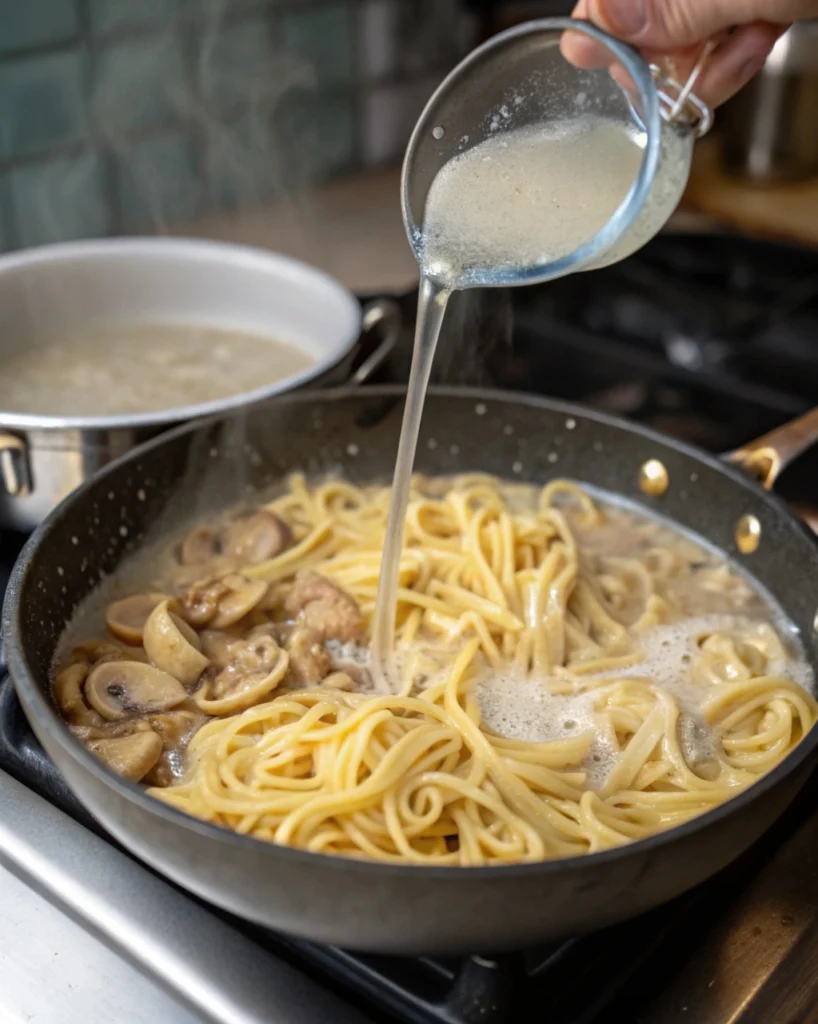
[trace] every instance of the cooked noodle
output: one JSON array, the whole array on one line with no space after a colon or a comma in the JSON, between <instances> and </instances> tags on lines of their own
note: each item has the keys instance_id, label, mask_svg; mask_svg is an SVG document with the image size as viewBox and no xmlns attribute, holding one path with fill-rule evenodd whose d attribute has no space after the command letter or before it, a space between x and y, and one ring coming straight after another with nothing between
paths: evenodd
<instances>
[{"instance_id":1,"label":"cooked noodle","mask_svg":"<svg viewBox=\"0 0 818 1024\"><path fill-rule=\"evenodd\" d=\"M417 864L479 865L562 857L606 849L669 829L728 800L779 763L815 723L816 709L803 664L792 659L771 623L773 615L738 574L664 526L620 509L601 509L576 485L558 480L541 489L504 486L483 476L445 482L416 480L405 528L396 629L398 653L393 694L287 684L285 650L277 663L278 694L234 715L209 719L189 741L182 781L150 794L199 818L269 841L317 852ZM280 607L297 573L319 572L356 599L368 630L375 604L390 491L332 480L312 488L295 476L284 495L267 506L293 528L293 545L269 560L243 568L244 576L269 583L269 607ZM365 650L336 647L335 655L365 663Z\"/></svg>"}]
</instances>

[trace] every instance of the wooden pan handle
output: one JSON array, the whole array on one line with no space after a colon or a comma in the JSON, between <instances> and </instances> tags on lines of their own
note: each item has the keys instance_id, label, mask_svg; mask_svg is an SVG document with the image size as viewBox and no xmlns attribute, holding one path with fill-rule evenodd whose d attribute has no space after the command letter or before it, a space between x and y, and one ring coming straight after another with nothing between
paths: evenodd
<instances>
[{"instance_id":1,"label":"wooden pan handle","mask_svg":"<svg viewBox=\"0 0 818 1024\"><path fill-rule=\"evenodd\" d=\"M783 469L798 456L818 441L818 407L796 419L741 447L727 456L728 460L736 464L761 484L765 489L770 490Z\"/></svg>"}]
</instances>

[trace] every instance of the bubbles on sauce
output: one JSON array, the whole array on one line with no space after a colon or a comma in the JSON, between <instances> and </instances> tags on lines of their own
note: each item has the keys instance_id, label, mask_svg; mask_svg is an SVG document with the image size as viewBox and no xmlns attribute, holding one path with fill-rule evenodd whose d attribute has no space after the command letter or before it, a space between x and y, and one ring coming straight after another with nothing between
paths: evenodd
<instances>
[{"instance_id":1,"label":"bubbles on sauce","mask_svg":"<svg viewBox=\"0 0 818 1024\"><path fill-rule=\"evenodd\" d=\"M608 735L601 716L595 711L604 691L598 688L575 694L553 693L553 688L564 688L565 681L509 672L480 678L477 683L477 698L485 727L507 738L533 742L549 742L591 733L593 737L589 754L583 764L591 788L598 790L621 756L615 737ZM714 633L734 634L748 641L770 629L766 623L755 623L738 616L709 615L693 617L677 623L657 626L640 636L641 660L629 667L619 667L584 677L590 680L643 680L673 695L680 708L678 736L684 759L693 770L706 777L718 752L718 741L706 723L703 713L703 702L714 693L711 685L693 679L693 670L701 641ZM814 686L812 670L805 660L785 654L768 662L767 673L787 678L809 690Z\"/></svg>"},{"instance_id":2,"label":"bubbles on sauce","mask_svg":"<svg viewBox=\"0 0 818 1024\"><path fill-rule=\"evenodd\" d=\"M551 688L555 681L512 671L488 676L477 682L476 693L484 727L502 737L529 742L553 742L589 734L593 737L588 755L582 765L588 776L588 785L595 790L600 789L619 756L614 737L608 735L594 709L599 694L593 691L570 695L552 693Z\"/></svg>"}]
</instances>

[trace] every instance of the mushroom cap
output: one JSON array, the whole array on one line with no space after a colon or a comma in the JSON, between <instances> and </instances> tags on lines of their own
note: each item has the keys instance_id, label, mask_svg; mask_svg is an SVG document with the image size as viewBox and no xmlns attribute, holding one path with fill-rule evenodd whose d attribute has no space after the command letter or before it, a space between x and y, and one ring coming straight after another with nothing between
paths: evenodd
<instances>
[{"instance_id":1,"label":"mushroom cap","mask_svg":"<svg viewBox=\"0 0 818 1024\"><path fill-rule=\"evenodd\" d=\"M224 578L224 583L230 587L230 592L219 601L216 615L209 624L214 629L224 629L236 623L251 611L265 595L267 590L267 583L261 580L252 580L240 574L231 574Z\"/></svg>"},{"instance_id":2,"label":"mushroom cap","mask_svg":"<svg viewBox=\"0 0 818 1024\"><path fill-rule=\"evenodd\" d=\"M150 660L155 667L172 676L186 686L194 685L209 664L209 660L201 651L199 638L190 626L170 611L168 601L166 600L156 606L146 621L143 633L143 644Z\"/></svg>"},{"instance_id":3,"label":"mushroom cap","mask_svg":"<svg viewBox=\"0 0 818 1024\"><path fill-rule=\"evenodd\" d=\"M279 554L292 545L293 537L289 524L268 509L260 509L253 514L241 517L226 526L222 532L222 549L225 554L231 555L244 564L259 564Z\"/></svg>"},{"instance_id":4,"label":"mushroom cap","mask_svg":"<svg viewBox=\"0 0 818 1024\"><path fill-rule=\"evenodd\" d=\"M132 661L99 663L89 674L85 684L85 695L88 702L102 717L108 720L124 719L132 715L164 711L185 701L187 693L179 681L167 673L151 665Z\"/></svg>"},{"instance_id":5,"label":"mushroom cap","mask_svg":"<svg viewBox=\"0 0 818 1024\"><path fill-rule=\"evenodd\" d=\"M278 648L277 653L277 660L270 671L254 671L246 672L236 671L231 665L224 669L215 677L206 681L193 697L198 708L207 715L215 716L230 715L255 706L278 686L286 674L289 664L289 658L285 650Z\"/></svg>"},{"instance_id":6,"label":"mushroom cap","mask_svg":"<svg viewBox=\"0 0 818 1024\"><path fill-rule=\"evenodd\" d=\"M162 593L141 593L115 601L107 607L105 617L107 627L112 634L130 645L137 646L141 644L144 625L151 613L158 604L167 599L167 595Z\"/></svg>"},{"instance_id":7,"label":"mushroom cap","mask_svg":"<svg viewBox=\"0 0 818 1024\"><path fill-rule=\"evenodd\" d=\"M220 554L220 546L217 534L210 528L202 525L194 527L185 537L180 547L179 558L182 565L200 565L209 561Z\"/></svg>"},{"instance_id":8,"label":"mushroom cap","mask_svg":"<svg viewBox=\"0 0 818 1024\"><path fill-rule=\"evenodd\" d=\"M86 662L77 662L66 667L55 676L53 687L53 695L56 702L66 720L74 725L87 726L97 725L100 721L100 716L86 704L83 694L83 685L88 674L88 666Z\"/></svg>"}]
</instances>

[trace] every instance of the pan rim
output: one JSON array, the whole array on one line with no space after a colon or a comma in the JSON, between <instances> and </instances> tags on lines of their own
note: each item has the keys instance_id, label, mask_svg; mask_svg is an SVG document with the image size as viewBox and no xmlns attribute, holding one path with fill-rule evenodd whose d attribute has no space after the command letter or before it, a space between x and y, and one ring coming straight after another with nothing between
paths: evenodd
<instances>
[{"instance_id":1,"label":"pan rim","mask_svg":"<svg viewBox=\"0 0 818 1024\"><path fill-rule=\"evenodd\" d=\"M124 779L108 769L75 738L38 685L24 652L19 598L32 560L41 542L59 525L62 511L127 463L136 462L167 441L208 429L243 414L246 410L235 411L183 424L148 441L115 460L65 498L36 529L22 549L11 574L2 610L2 636L8 671L26 713L49 738L96 779L145 812L202 837L277 860L280 856L305 865L321 863L322 868L389 878L410 875L419 879L447 879L458 883L468 878L501 880L539 875L550 876L588 864L600 868L636 853L647 855L677 839L687 838L748 805L802 765L818 747L818 723L774 769L724 803L684 823L645 838L600 851L547 860L474 867L412 864L375 861L307 851L243 835L193 817L148 795L144 787ZM818 537L775 495L762 489L737 467L702 450L625 419L576 404L532 394L489 389L430 386L427 396L448 399L463 399L479 403L509 402L619 428L689 457L732 480L768 506L816 548ZM271 399L276 405L295 405L346 399L402 399L407 391L404 385L376 385L363 389L349 387L289 394ZM809 659L814 669L818 668L815 657Z\"/></svg>"}]
</instances>

